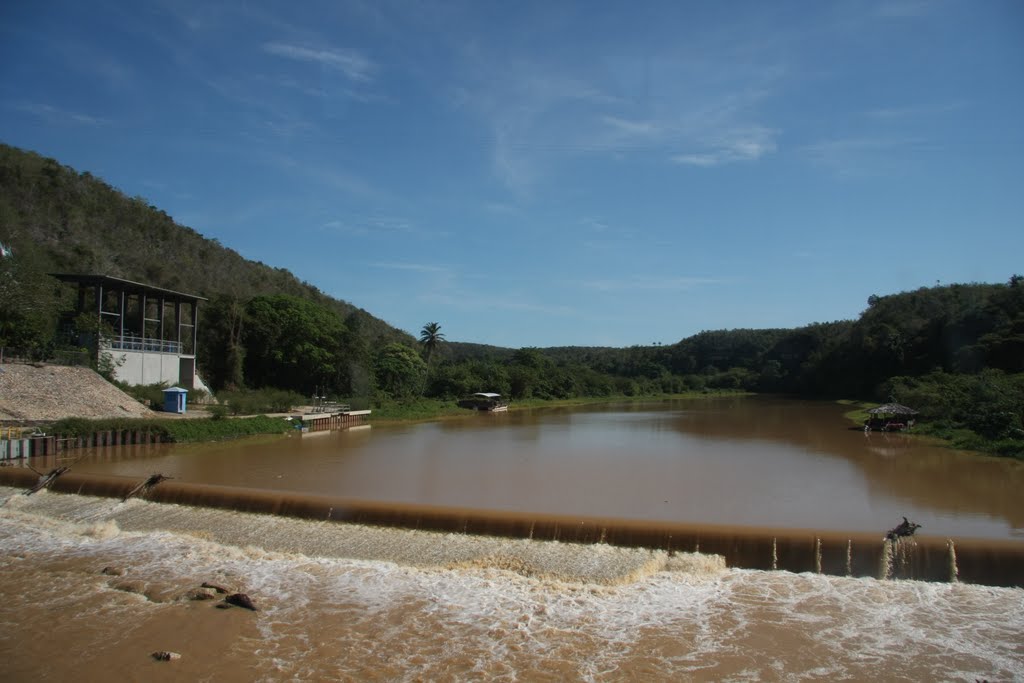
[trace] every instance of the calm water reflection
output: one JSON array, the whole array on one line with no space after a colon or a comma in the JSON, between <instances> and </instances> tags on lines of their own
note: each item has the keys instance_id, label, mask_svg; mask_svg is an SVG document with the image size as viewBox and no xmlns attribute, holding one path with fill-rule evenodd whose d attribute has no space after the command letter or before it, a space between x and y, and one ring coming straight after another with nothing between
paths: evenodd
<instances>
[{"instance_id":1,"label":"calm water reflection","mask_svg":"<svg viewBox=\"0 0 1024 683\"><path fill-rule=\"evenodd\" d=\"M76 465L76 471L142 477L157 471L186 481L272 489L372 500L510 511L764 527L851 531L885 531L905 515L924 525L924 534L1024 540L1024 465L1018 462L959 453L898 435L867 434L847 429L842 406L756 397L618 405L473 416L457 420L230 443L102 451Z\"/></svg>"}]
</instances>

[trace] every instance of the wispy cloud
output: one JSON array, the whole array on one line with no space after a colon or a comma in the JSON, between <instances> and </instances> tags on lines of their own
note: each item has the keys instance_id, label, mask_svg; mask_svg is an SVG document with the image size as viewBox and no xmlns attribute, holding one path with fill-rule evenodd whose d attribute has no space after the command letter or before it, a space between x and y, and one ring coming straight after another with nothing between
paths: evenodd
<instances>
[{"instance_id":1,"label":"wispy cloud","mask_svg":"<svg viewBox=\"0 0 1024 683\"><path fill-rule=\"evenodd\" d=\"M453 106L478 116L488 128L493 141L492 166L495 176L513 192L529 197L548 175L557 170L560 163L587 156L604 156L618 160L641 156L704 167L732 163L757 161L776 150L779 132L761 113L762 103L779 92L779 82L787 76L787 68L767 58L735 60L730 48L705 44L698 46L653 45L655 67L604 59L605 69L575 61L531 59L491 59L479 49L471 55L475 59L453 99Z\"/></svg>"},{"instance_id":2,"label":"wispy cloud","mask_svg":"<svg viewBox=\"0 0 1024 683\"><path fill-rule=\"evenodd\" d=\"M90 83L90 87L102 87L116 92L135 86L136 67L131 65L127 61L116 56L116 48L106 43L90 43L81 41L60 39L54 36L44 36L39 39L45 43L37 48L61 56L68 70L79 74Z\"/></svg>"},{"instance_id":3,"label":"wispy cloud","mask_svg":"<svg viewBox=\"0 0 1024 683\"><path fill-rule=\"evenodd\" d=\"M582 114L596 107L609 105L614 99L584 79L520 59L511 67L500 68L504 73L497 77L499 67L484 69L472 78L479 81L471 87L457 89L454 104L460 108L469 108L482 117L490 130L493 145L492 164L493 171L506 187L520 194L527 195L544 174L537 158L585 152L595 144L594 138L582 135L578 122L575 131L569 122L575 111L575 121L582 121Z\"/></svg>"},{"instance_id":4,"label":"wispy cloud","mask_svg":"<svg viewBox=\"0 0 1024 683\"><path fill-rule=\"evenodd\" d=\"M370 267L382 269L399 270L430 274L452 275L453 271L450 267L431 264L396 262L377 262L368 264Z\"/></svg>"},{"instance_id":5,"label":"wispy cloud","mask_svg":"<svg viewBox=\"0 0 1024 683\"><path fill-rule=\"evenodd\" d=\"M271 42L263 45L264 51L273 55L293 60L315 63L327 68L339 71L353 81L364 82L372 81L378 68L376 64L361 52L353 49L327 48L312 48L304 46L278 42Z\"/></svg>"},{"instance_id":6,"label":"wispy cloud","mask_svg":"<svg viewBox=\"0 0 1024 683\"><path fill-rule=\"evenodd\" d=\"M653 136L661 132L661 127L657 124L651 121L639 120L629 120L613 116L606 115L601 117L604 122L621 133L632 136Z\"/></svg>"},{"instance_id":7,"label":"wispy cloud","mask_svg":"<svg viewBox=\"0 0 1024 683\"><path fill-rule=\"evenodd\" d=\"M865 115L869 118L881 121L892 121L912 119L939 115L962 109L967 105L963 102L951 102L953 103L911 105L899 107L881 108L868 111Z\"/></svg>"},{"instance_id":8,"label":"wispy cloud","mask_svg":"<svg viewBox=\"0 0 1024 683\"><path fill-rule=\"evenodd\" d=\"M558 317L579 317L579 311L569 306L533 302L525 294L513 292L503 295L492 292L482 292L478 290L466 289L464 290L438 291L427 291L420 295L418 299L436 306L445 306L464 311L483 311L488 312L497 310L546 315Z\"/></svg>"},{"instance_id":9,"label":"wispy cloud","mask_svg":"<svg viewBox=\"0 0 1024 683\"><path fill-rule=\"evenodd\" d=\"M409 239L414 238L419 239L448 237L449 233L442 230L434 230L426 228L410 220L404 218L391 216L370 216L365 217L338 219L331 220L322 224L323 229L348 235L364 237L372 236ZM393 262L380 262L372 265L376 267L385 267L400 268L400 264Z\"/></svg>"},{"instance_id":10,"label":"wispy cloud","mask_svg":"<svg viewBox=\"0 0 1024 683\"><path fill-rule=\"evenodd\" d=\"M257 76L253 79L243 78L218 78L200 77L200 82L219 96L235 106L238 119L232 123L233 131L256 137L268 135L273 138L290 141L299 136L312 136L319 132L318 124L314 119L297 115L288 100L266 96L265 88L254 88L252 84L262 85L267 80ZM286 167L294 164L292 160L281 160Z\"/></svg>"},{"instance_id":11,"label":"wispy cloud","mask_svg":"<svg viewBox=\"0 0 1024 683\"><path fill-rule=\"evenodd\" d=\"M67 110L41 103L23 102L13 106L13 108L23 112L28 113L43 119L52 124L66 124L92 126L101 126L110 124L112 120L104 118Z\"/></svg>"},{"instance_id":12,"label":"wispy cloud","mask_svg":"<svg viewBox=\"0 0 1024 683\"><path fill-rule=\"evenodd\" d=\"M483 209L494 214L507 215L515 214L520 211L518 206L504 202L486 201L481 204Z\"/></svg>"},{"instance_id":13,"label":"wispy cloud","mask_svg":"<svg viewBox=\"0 0 1024 683\"><path fill-rule=\"evenodd\" d=\"M491 281L492 276L463 272L450 265L426 262L400 261L380 261L367 264L372 268L406 273L417 278L415 299L436 308L446 307L454 310L492 312L496 310L556 316L574 316L578 313L568 306L553 304L548 301L537 301L529 292L512 288L499 292L492 288L479 286L478 282Z\"/></svg>"},{"instance_id":14,"label":"wispy cloud","mask_svg":"<svg viewBox=\"0 0 1024 683\"><path fill-rule=\"evenodd\" d=\"M676 276L656 277L638 275L622 279L608 279L584 281L579 283L580 287L603 292L636 291L688 291L700 287L727 283L726 280L718 278Z\"/></svg>"},{"instance_id":15,"label":"wispy cloud","mask_svg":"<svg viewBox=\"0 0 1024 683\"><path fill-rule=\"evenodd\" d=\"M290 155L259 151L255 155L261 162L279 170L283 170L292 175L300 176L310 182L331 189L343 192L350 195L381 200L386 200L390 198L386 193L368 182L361 177L338 165L319 164L307 159L301 160Z\"/></svg>"},{"instance_id":16,"label":"wispy cloud","mask_svg":"<svg viewBox=\"0 0 1024 683\"><path fill-rule=\"evenodd\" d=\"M195 199L195 197L191 192L178 190L165 182L147 179L140 181L142 185L158 192L164 195L172 197L179 200L188 201Z\"/></svg>"},{"instance_id":17,"label":"wispy cloud","mask_svg":"<svg viewBox=\"0 0 1024 683\"><path fill-rule=\"evenodd\" d=\"M709 140L711 149L702 152L676 155L671 158L675 163L707 167L739 162L748 162L755 161L777 149L775 138L778 132L761 126L755 126L725 132L715 140Z\"/></svg>"},{"instance_id":18,"label":"wispy cloud","mask_svg":"<svg viewBox=\"0 0 1024 683\"><path fill-rule=\"evenodd\" d=\"M878 16L888 18L894 18L917 17L930 13L937 3L929 0L885 0L876 7L875 12Z\"/></svg>"},{"instance_id":19,"label":"wispy cloud","mask_svg":"<svg viewBox=\"0 0 1024 683\"><path fill-rule=\"evenodd\" d=\"M598 234L602 234L610 232L612 228L609 223L602 219L589 216L581 219L580 224L589 230Z\"/></svg>"},{"instance_id":20,"label":"wispy cloud","mask_svg":"<svg viewBox=\"0 0 1024 683\"><path fill-rule=\"evenodd\" d=\"M371 268L394 271L395 275L388 275L388 282L401 281L403 273L415 280L415 288L405 285L401 286L405 293L401 296L408 298L411 290L416 292L415 296L418 301L424 301L434 305L451 305L452 301L462 298L459 285L461 273L452 266L438 263L407 261L377 261L369 264Z\"/></svg>"},{"instance_id":21,"label":"wispy cloud","mask_svg":"<svg viewBox=\"0 0 1024 683\"><path fill-rule=\"evenodd\" d=\"M835 173L845 176L856 176L867 173L891 172L897 166L902 168L920 154L935 151L937 147L922 137L864 136L824 140L804 146L798 150L812 163L830 169Z\"/></svg>"},{"instance_id":22,"label":"wispy cloud","mask_svg":"<svg viewBox=\"0 0 1024 683\"><path fill-rule=\"evenodd\" d=\"M640 233L636 227L615 222L611 222L601 217L588 216L579 220L578 224L581 228L578 243L580 247L594 251L609 253L619 252L630 249L640 237ZM658 249L664 246L660 240L653 240L650 235L645 235L641 238L652 248Z\"/></svg>"}]
</instances>

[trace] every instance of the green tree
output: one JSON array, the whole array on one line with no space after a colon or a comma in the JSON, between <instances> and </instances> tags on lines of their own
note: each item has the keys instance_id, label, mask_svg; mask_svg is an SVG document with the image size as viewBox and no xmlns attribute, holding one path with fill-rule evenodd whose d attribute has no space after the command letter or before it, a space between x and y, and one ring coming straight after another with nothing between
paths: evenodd
<instances>
[{"instance_id":1,"label":"green tree","mask_svg":"<svg viewBox=\"0 0 1024 683\"><path fill-rule=\"evenodd\" d=\"M429 363L435 352L439 347L441 343L445 341L445 336L441 331L441 326L436 322L429 322L422 328L419 341L423 348L426 360Z\"/></svg>"},{"instance_id":2,"label":"green tree","mask_svg":"<svg viewBox=\"0 0 1024 683\"><path fill-rule=\"evenodd\" d=\"M517 350L510 359L509 366L510 391L513 398L520 399L535 397L540 398L547 398L551 396L548 385L551 374L552 364L539 349L532 347L525 347Z\"/></svg>"},{"instance_id":3,"label":"green tree","mask_svg":"<svg viewBox=\"0 0 1024 683\"><path fill-rule=\"evenodd\" d=\"M55 294L56 282L46 274L44 267L34 253L26 249L13 248L0 254L0 348L10 347L38 358L44 358L52 347L55 326L57 303ZM7 242L0 239L6 246Z\"/></svg>"},{"instance_id":4,"label":"green tree","mask_svg":"<svg viewBox=\"0 0 1024 683\"><path fill-rule=\"evenodd\" d=\"M459 398L477 390L475 386L476 379L471 373L469 365L465 363L458 364L444 363L432 368L429 373L425 395L438 398Z\"/></svg>"},{"instance_id":5,"label":"green tree","mask_svg":"<svg viewBox=\"0 0 1024 683\"><path fill-rule=\"evenodd\" d=\"M401 343L393 342L385 346L378 355L376 366L376 375L379 388L392 398L409 398L422 394L427 373L427 366L418 353L413 349Z\"/></svg>"},{"instance_id":6,"label":"green tree","mask_svg":"<svg viewBox=\"0 0 1024 683\"><path fill-rule=\"evenodd\" d=\"M216 390L224 388L233 390L242 388L245 384L244 373L244 363L246 351L242 341L246 311L246 302L239 297L231 295L217 295L200 307L202 319L199 330L200 334L198 358L204 379Z\"/></svg>"},{"instance_id":7,"label":"green tree","mask_svg":"<svg viewBox=\"0 0 1024 683\"><path fill-rule=\"evenodd\" d=\"M245 374L248 384L256 388L273 387L293 390L308 396L317 386L337 391L342 362L341 343L346 331L341 318L333 311L310 301L287 295L254 297L246 306L246 319L243 335L245 351Z\"/></svg>"},{"instance_id":8,"label":"green tree","mask_svg":"<svg viewBox=\"0 0 1024 683\"><path fill-rule=\"evenodd\" d=\"M345 323L347 331L342 350L341 383L339 390L343 395L370 401L376 390L374 372L375 359L371 347L376 342L368 333L368 328L372 328L372 317L360 309L346 316Z\"/></svg>"}]
</instances>

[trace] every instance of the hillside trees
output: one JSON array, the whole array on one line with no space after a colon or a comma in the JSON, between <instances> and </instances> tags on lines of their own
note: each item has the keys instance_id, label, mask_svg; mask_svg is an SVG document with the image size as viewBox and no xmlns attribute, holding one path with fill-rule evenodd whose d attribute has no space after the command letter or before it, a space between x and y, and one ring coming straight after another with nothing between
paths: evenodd
<instances>
[{"instance_id":1,"label":"hillside trees","mask_svg":"<svg viewBox=\"0 0 1024 683\"><path fill-rule=\"evenodd\" d=\"M1016 274L1003 284L958 284L869 297L867 307L856 320L816 323L793 329L744 329L704 331L673 344L622 348L574 347L513 349L443 340L439 323L428 323L420 333L426 364L417 351L416 339L349 303L330 297L283 269L251 261L176 221L141 197L130 197L86 172L81 173L43 156L0 144L0 242L13 249L14 257L0 256L0 344L42 356L58 342L54 334L58 313L66 309L72 292L56 285L47 272L80 272L104 274L207 297L200 307L198 362L200 372L213 388L274 386L309 394L317 386L334 395L369 398L377 394L403 398L419 396L453 397L476 391L494 391L517 398L630 395L722 388L790 393L803 396L888 399L891 392L903 393L937 415L960 415L943 419L956 428L997 440L1021 440L1012 417L1024 410L1019 384L1024 368L1024 278Z\"/></svg>"},{"instance_id":2,"label":"hillside trees","mask_svg":"<svg viewBox=\"0 0 1024 683\"><path fill-rule=\"evenodd\" d=\"M250 385L257 388L270 387L287 389L309 395L317 386L338 386L341 372L341 344L345 334L344 324L337 313L309 301L288 295L256 296L245 305L246 325L242 336L246 350L244 360L245 377Z\"/></svg>"},{"instance_id":3,"label":"hillside trees","mask_svg":"<svg viewBox=\"0 0 1024 683\"><path fill-rule=\"evenodd\" d=\"M997 289L992 295L988 307L991 323L990 328L977 330L977 346L984 366L997 368L1010 372L1024 372L1024 281L1019 275L1013 275L1007 287Z\"/></svg>"},{"instance_id":4,"label":"hillside trees","mask_svg":"<svg viewBox=\"0 0 1024 683\"><path fill-rule=\"evenodd\" d=\"M215 296L200 306L201 317L197 358L203 377L207 384L215 389L239 389L245 386L244 361L246 352L242 336L245 323L246 309L244 300L237 296L225 294Z\"/></svg>"},{"instance_id":5,"label":"hillside trees","mask_svg":"<svg viewBox=\"0 0 1024 683\"><path fill-rule=\"evenodd\" d=\"M341 395L362 398L371 398L375 393L374 356L374 346L380 344L380 338L373 338L366 328L372 328L372 316L359 309L349 314L345 320L346 333L342 345L340 383L337 389Z\"/></svg>"},{"instance_id":6,"label":"hillside trees","mask_svg":"<svg viewBox=\"0 0 1024 683\"><path fill-rule=\"evenodd\" d=\"M56 315L58 308L57 283L46 274L37 255L30 249L19 250L0 257L0 348L11 348L34 357L44 357L52 345L56 324Z\"/></svg>"},{"instance_id":7,"label":"hillside trees","mask_svg":"<svg viewBox=\"0 0 1024 683\"><path fill-rule=\"evenodd\" d=\"M253 296L283 294L303 298L335 311L343 318L360 309L347 302L330 297L286 270L252 261L185 226L178 225L173 218L140 197L130 197L87 172L82 173L40 155L0 143L0 239L19 255L34 246L43 272L99 273L211 298L218 295ZM413 337L364 312L362 334L374 341L411 341Z\"/></svg>"},{"instance_id":8,"label":"hillside trees","mask_svg":"<svg viewBox=\"0 0 1024 683\"><path fill-rule=\"evenodd\" d=\"M368 314L355 310L343 321L333 309L299 298L286 295L260 296L245 300L237 296L220 295L203 304L198 358L203 377L214 390L273 387L310 395L314 390L337 396L368 398L375 394L373 342L362 329Z\"/></svg>"},{"instance_id":9,"label":"hillside trees","mask_svg":"<svg viewBox=\"0 0 1024 683\"><path fill-rule=\"evenodd\" d=\"M805 374L809 377L808 390L817 394L877 396L883 383L894 376L921 376L938 369L948 373L974 374L987 367L1020 373L1024 362L1016 352L1024 349L1024 294L1018 286L995 284L955 284L869 298L869 307L858 319L849 323L849 330L831 343L825 355L809 358Z\"/></svg>"},{"instance_id":10,"label":"hillside trees","mask_svg":"<svg viewBox=\"0 0 1024 683\"><path fill-rule=\"evenodd\" d=\"M509 373L504 363L494 360L473 359L465 362L447 362L430 367L424 395L432 398L457 399L479 391L495 392L504 395L510 395Z\"/></svg>"},{"instance_id":11,"label":"hillside trees","mask_svg":"<svg viewBox=\"0 0 1024 683\"><path fill-rule=\"evenodd\" d=\"M948 373L938 370L920 377L896 377L886 383L885 388L895 399L915 407L929 424L929 431L944 436L953 436L961 447L991 450L1006 455L1024 456L1024 374L1007 374L1000 370L990 368L971 375ZM956 430L966 430L967 434L955 434Z\"/></svg>"}]
</instances>

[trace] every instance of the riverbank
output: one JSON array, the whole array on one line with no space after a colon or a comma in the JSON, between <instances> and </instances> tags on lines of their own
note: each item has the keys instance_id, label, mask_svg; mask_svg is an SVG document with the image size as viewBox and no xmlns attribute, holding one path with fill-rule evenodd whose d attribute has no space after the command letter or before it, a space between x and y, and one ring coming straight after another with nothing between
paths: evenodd
<instances>
[{"instance_id":1,"label":"riverbank","mask_svg":"<svg viewBox=\"0 0 1024 683\"><path fill-rule=\"evenodd\" d=\"M257 435L286 434L293 426L279 415L232 416L229 420L219 413L209 416L192 413L184 420L181 415L159 413L147 410L134 417L105 417L91 419L86 415L51 421L33 421L39 430L67 438L87 438L94 434L137 432L153 434L153 440L180 443L215 441ZM455 400L419 399L405 402L385 401L374 403L372 424L382 425L466 419L474 417L475 413L459 407ZM926 438L953 449L1024 460L1024 442L991 441L967 429L922 421L915 425L913 436ZM567 408L592 405L680 400L713 399L754 395L750 392L720 390L639 396L578 397L565 399L524 399L513 401L507 409L511 412ZM845 399L835 402L848 408L842 415L852 427L860 427L869 416L867 410L875 406L874 402Z\"/></svg>"},{"instance_id":2,"label":"riverbank","mask_svg":"<svg viewBox=\"0 0 1024 683\"><path fill-rule=\"evenodd\" d=\"M933 442L948 448L964 451L969 451L985 455L1010 458L1024 461L1024 441L1005 439L987 439L969 429L956 427L924 420L915 423L911 436L928 439ZM845 399L836 401L836 403L852 408L843 413L843 417L850 422L851 426L861 428L869 417L868 410L876 406L877 402L873 402Z\"/></svg>"},{"instance_id":3,"label":"riverbank","mask_svg":"<svg viewBox=\"0 0 1024 683\"><path fill-rule=\"evenodd\" d=\"M68 417L54 421L34 421L31 428L9 428L12 438L33 433L43 433L73 440L90 440L91 445L143 442L138 438L117 438L97 435L145 434L145 442L191 443L223 440L250 436L288 433L294 427L284 414L224 417L224 415L192 412L187 416L145 410L144 417L104 417L96 419L85 417ZM373 407L373 423L380 425L466 419L474 417L475 413L459 407L454 400L420 399L406 402L380 402ZM599 397L581 397L569 399L528 399L513 402L508 409L512 412L528 410L564 408L615 403L633 403L687 399L703 399L746 395L742 392L721 391L630 397L621 396Z\"/></svg>"},{"instance_id":4,"label":"riverbank","mask_svg":"<svg viewBox=\"0 0 1024 683\"><path fill-rule=\"evenodd\" d=\"M508 412L542 409L550 409L619 403L632 403L692 399L707 399L753 395L749 392L722 390L713 391L697 391L672 394L659 394L636 396L624 396L578 397L563 399L540 399L536 398L513 400L508 407ZM419 399L413 402L381 402L373 406L373 423L380 424L429 421L472 417L476 412L458 407L455 400L431 399Z\"/></svg>"}]
</instances>

